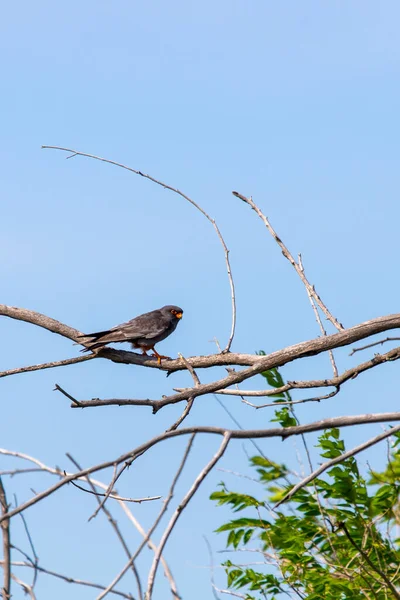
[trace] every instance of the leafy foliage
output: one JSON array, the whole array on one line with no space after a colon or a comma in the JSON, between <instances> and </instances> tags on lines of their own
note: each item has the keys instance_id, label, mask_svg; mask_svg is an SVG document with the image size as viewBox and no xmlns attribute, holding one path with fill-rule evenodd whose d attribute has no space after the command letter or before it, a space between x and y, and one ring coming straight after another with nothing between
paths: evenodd
<instances>
[{"instance_id":1,"label":"leafy foliage","mask_svg":"<svg viewBox=\"0 0 400 600\"><path fill-rule=\"evenodd\" d=\"M335 600L386 600L400 597L400 541L392 534L400 524L399 492L400 488L400 434L393 434L394 441L385 469L381 472L372 471L367 478L360 473L355 457L347 458L326 471L325 476L317 478L296 492L291 499L275 509L272 504L278 502L293 487L292 476L285 465L276 464L261 456L252 457L250 463L266 496L260 500L253 496L228 490L224 484L210 496L219 505L229 505L233 511L245 514L222 525L217 531L227 533L227 547L236 550L248 550L263 560L264 566L255 570L252 565L244 566L228 560L224 564L230 590L241 590L241 596L247 600L265 599L274 600L282 595L310 600L330 599ZM323 431L318 442L321 457L327 460L339 457L345 452L345 445L337 428ZM284 428L297 422L290 408L284 407L276 411L275 418ZM272 387L280 387L285 384L275 368L262 374ZM287 400L290 395L285 391L276 401Z\"/></svg>"}]
</instances>

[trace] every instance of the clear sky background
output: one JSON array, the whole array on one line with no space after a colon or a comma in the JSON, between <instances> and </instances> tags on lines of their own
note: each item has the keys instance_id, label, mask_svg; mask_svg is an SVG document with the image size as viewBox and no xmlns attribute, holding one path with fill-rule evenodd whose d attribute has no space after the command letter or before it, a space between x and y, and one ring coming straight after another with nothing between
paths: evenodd
<instances>
[{"instance_id":1,"label":"clear sky background","mask_svg":"<svg viewBox=\"0 0 400 600\"><path fill-rule=\"evenodd\" d=\"M398 294L400 44L398 34L400 7L396 1L268 2L264 1L143 2L94 0L62 2L20 0L3 4L0 25L1 77L0 218L1 302L36 310L84 331L104 329L165 304L179 304L186 313L175 334L158 347L164 354L189 356L214 352L213 337L225 345L230 329L230 295L222 250L210 224L183 199L124 170L83 158L66 159L63 153L39 149L43 144L67 146L122 162L173 185L189 195L217 220L231 253L232 268L237 290L238 322L233 351L272 351L320 335L303 286L256 215L231 194L232 189L253 197L295 255L301 251L307 274L333 313L346 326L399 311ZM68 471L72 468L64 453L70 452L84 467L113 458L166 429L180 413L183 406L168 407L154 417L148 409L136 407L71 410L66 399L53 391L55 381L76 397L158 397L191 381L184 373L165 378L164 373L98 360L86 364L1 379L1 447L27 453ZM41 563L51 569L107 585L126 561L103 515L87 523L95 506L93 498L69 486L25 513ZM165 552L184 599L201 600L211 597L209 555L202 536L207 535L215 553L224 547L224 538L212 533L230 514L206 500L222 478L233 489L244 485L243 481L217 470L210 475L182 518ZM395 364L381 367L347 384L340 395L326 403L299 406L296 411L301 423L336 415L397 410L398 402ZM0 370L75 356L79 349L68 341L30 325L1 318ZM118 491L127 496L165 494L184 449L184 439L167 443L147 454L124 476ZM176 503L215 450L220 440L199 437L177 490ZM234 426L213 396L199 398L186 424ZM281 369L285 379L329 377L331 370L326 355ZM37 598L94 598L92 591L39 577ZM22 502L54 480L36 475L5 478L8 493ZM223 400L244 427L268 427L272 412L255 411L234 398ZM259 442L264 453L301 471L295 452L298 440ZM219 467L248 473L243 443L232 443ZM348 448L375 435L381 425L344 432ZM340 371L372 356L373 350L349 358L349 348L336 353ZM135 507L136 517L148 528L160 505ZM19 517L12 522L14 543L28 548ZM156 600L170 597L162 574L157 578ZM130 548L137 546L139 535L128 524L125 529ZM135 592L132 574L128 574L119 588ZM145 573L151 554L144 552L138 567ZM1 458L2 469L23 464ZM202 382L223 373L201 373ZM13 598L23 598L23 592L14 585ZM247 442L245 450L252 455L254 448ZM369 459L379 460L376 448Z\"/></svg>"}]
</instances>

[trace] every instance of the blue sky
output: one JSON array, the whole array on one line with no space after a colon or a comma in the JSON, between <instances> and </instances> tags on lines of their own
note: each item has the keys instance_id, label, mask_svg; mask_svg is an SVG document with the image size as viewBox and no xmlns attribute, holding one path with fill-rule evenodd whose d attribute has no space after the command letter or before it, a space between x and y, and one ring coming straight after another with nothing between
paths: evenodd
<instances>
[{"instance_id":1,"label":"blue sky","mask_svg":"<svg viewBox=\"0 0 400 600\"><path fill-rule=\"evenodd\" d=\"M398 40L399 4L393 1L283 3L230 1L193 3L73 1L66 3L22 1L4 4L0 24L2 71L0 164L2 195L0 232L2 303L34 309L85 331L107 328L164 304L179 304L186 313L175 334L158 347L163 353L188 356L214 352L213 337L225 344L230 329L230 295L222 251L212 226L183 199L132 174L112 166L39 148L45 144L66 146L122 162L175 186L201 204L217 221L229 247L237 291L238 323L233 351L273 350L320 335L301 282L253 212L230 194L234 190L253 196L295 256L301 251L307 274L334 314L347 326L381 315L398 312L398 281L400 46ZM158 397L190 381L183 373L166 380L163 374L99 360L54 371L45 371L2 380L2 447L24 452L70 471L66 451L86 466L118 455L163 430L177 417L183 407L169 407L155 416L140 407L72 411L65 399L52 391L55 381L76 397ZM87 524L94 500L69 487L25 513L43 566L107 584L125 561L103 517ZM201 536L208 535L216 552L224 542L212 533L227 515L206 500L222 478L232 487L240 485L232 476L215 471L183 516L165 551L183 597L195 600L211 597L208 551ZM301 422L332 415L395 410L398 402L393 385L395 365L387 365L348 384L341 395L324 404L298 407ZM0 370L75 356L79 350L69 342L27 324L1 319ZM120 484L121 493L130 496L164 493L183 452L184 442L173 441L143 457ZM198 439L176 495L179 500L216 447L216 440ZM233 425L212 396L198 399L187 424ZM283 368L285 379L328 377L331 370L326 356ZM268 423L273 413L253 411L234 398L223 400L245 428ZM264 453L298 467L293 442L261 442ZM19 477L5 483L21 502L31 496L30 486L44 488L51 480ZM241 443L234 443L220 464L222 468L245 472L248 463ZM37 588L41 599L70 597L70 587L41 577ZM345 432L349 448L380 431L380 426ZM346 348L336 354L341 371L373 354L349 356ZM142 506L135 513L147 527L157 507ZM168 597L163 576L158 577L155 599ZM21 523L15 520L14 539L25 545ZM76 587L74 598L93 598L93 593ZM129 545L134 548L139 537L127 526ZM132 590L130 574L120 587ZM145 572L150 554L139 562ZM202 373L202 382L219 375Z\"/></svg>"}]
</instances>

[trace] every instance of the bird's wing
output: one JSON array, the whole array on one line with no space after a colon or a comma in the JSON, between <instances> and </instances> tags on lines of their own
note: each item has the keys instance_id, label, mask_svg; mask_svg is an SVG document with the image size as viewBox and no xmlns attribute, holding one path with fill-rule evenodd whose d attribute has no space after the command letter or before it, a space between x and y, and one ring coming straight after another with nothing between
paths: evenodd
<instances>
[{"instance_id":1,"label":"bird's wing","mask_svg":"<svg viewBox=\"0 0 400 600\"><path fill-rule=\"evenodd\" d=\"M111 330L117 332L124 338L119 341L129 341L137 339L152 339L164 333L168 327L169 323L161 312L157 310L139 316Z\"/></svg>"}]
</instances>

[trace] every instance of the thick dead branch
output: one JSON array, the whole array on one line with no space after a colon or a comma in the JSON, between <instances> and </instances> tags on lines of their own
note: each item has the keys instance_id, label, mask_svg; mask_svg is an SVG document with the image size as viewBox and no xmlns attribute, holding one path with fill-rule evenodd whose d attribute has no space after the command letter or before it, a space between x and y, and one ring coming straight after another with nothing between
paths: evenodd
<instances>
[{"instance_id":1,"label":"thick dead branch","mask_svg":"<svg viewBox=\"0 0 400 600\"><path fill-rule=\"evenodd\" d=\"M316 355L326 351L345 346L379 333L390 330L400 328L400 313L376 318L331 335L299 343L274 352L266 356L237 353L217 354L206 356L190 357L186 359L193 368L207 368L219 366L255 366L254 374L274 367L278 367L297 359ZM105 358L117 363L132 364L163 370L169 373L188 369L181 358L168 360L164 358L160 367L156 358L143 356L132 352L110 348L105 348L97 353L96 357ZM0 315L27 322L41 327L75 341L81 332L49 317L30 310L12 307L0 304Z\"/></svg>"},{"instance_id":2,"label":"thick dead branch","mask_svg":"<svg viewBox=\"0 0 400 600\"><path fill-rule=\"evenodd\" d=\"M201 384L193 388L188 388L183 391L173 395L163 397L161 400L141 399L97 399L79 401L79 408L113 405L123 406L130 405L151 407L154 413L167 405L176 403L210 393L224 393L225 389L234 384L240 383L263 371L285 364L290 361L281 363L281 359L277 361L277 355L285 354L288 348L262 358L262 365L257 365L241 371L231 371L228 376L221 380L205 384ZM372 359L346 371L340 376L329 379L300 382L291 382L277 389L264 391L261 395L274 395L280 392L292 389L307 389L332 386L338 388L347 381L356 377L361 373L389 361L394 361L400 359L400 346L382 355L377 355ZM247 395L240 390L237 390L240 396ZM77 405L74 402L71 407L76 409ZM332 393L325 397L332 397ZM320 399L325 398L321 395ZM315 397L314 401L319 400ZM255 393L250 395L259 395Z\"/></svg>"}]
</instances>

